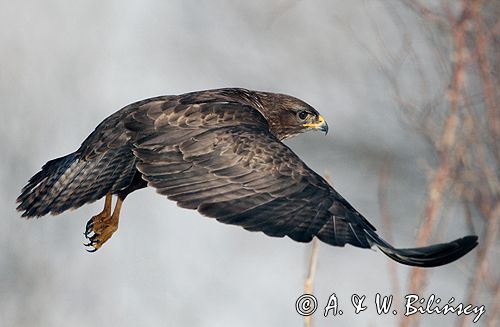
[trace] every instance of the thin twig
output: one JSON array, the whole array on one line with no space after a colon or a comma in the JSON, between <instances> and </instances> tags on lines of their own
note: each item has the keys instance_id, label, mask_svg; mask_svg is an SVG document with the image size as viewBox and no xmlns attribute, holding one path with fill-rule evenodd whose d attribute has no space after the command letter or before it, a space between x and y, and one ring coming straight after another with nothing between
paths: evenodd
<instances>
[{"instance_id":1,"label":"thin twig","mask_svg":"<svg viewBox=\"0 0 500 327\"><path fill-rule=\"evenodd\" d=\"M495 288L493 299L492 304L493 302L493 306L490 311L486 325L487 326L491 327L498 326L500 322L498 318L500 311L500 281L498 281Z\"/></svg>"},{"instance_id":2,"label":"thin twig","mask_svg":"<svg viewBox=\"0 0 500 327\"><path fill-rule=\"evenodd\" d=\"M471 14L475 24L475 38L476 46L475 51L479 68L479 73L482 86L484 101L488 114L488 124L495 149L494 153L496 161L500 163L500 130L498 125L500 118L499 111L497 106L493 83L490 78L490 66L488 58L486 54L487 48L487 44L484 32L481 25L481 18L478 14L478 5L472 7ZM474 2L478 4L477 0Z\"/></svg>"},{"instance_id":3,"label":"thin twig","mask_svg":"<svg viewBox=\"0 0 500 327\"><path fill-rule=\"evenodd\" d=\"M311 244L311 253L309 258L308 271L304 284L304 294L312 294L313 290L313 285L316 272L319 243L319 240L315 237L314 237ZM312 327L312 315L309 316L304 316L304 327ZM325 174L325 179L330 183L330 178L328 174Z\"/></svg>"},{"instance_id":4,"label":"thin twig","mask_svg":"<svg viewBox=\"0 0 500 327\"><path fill-rule=\"evenodd\" d=\"M308 272L304 285L304 289L305 293L310 294L312 293L313 289L313 284L316 271L317 262L318 246L319 242L317 238L312 239L311 248L311 252L309 260L308 271Z\"/></svg>"},{"instance_id":5,"label":"thin twig","mask_svg":"<svg viewBox=\"0 0 500 327\"><path fill-rule=\"evenodd\" d=\"M317 260L319 240L315 236L312 241L311 248L311 252L309 260L308 273L304 283L304 294L312 294L313 290L313 284L315 276L317 264ZM304 327L312 327L312 315L308 316L304 316Z\"/></svg>"},{"instance_id":6,"label":"thin twig","mask_svg":"<svg viewBox=\"0 0 500 327\"><path fill-rule=\"evenodd\" d=\"M475 303L480 286L487 273L488 265L488 257L489 249L493 248L499 231L500 223L499 225L500 217L500 204L497 204L495 209L491 214L489 223L485 227L485 231L482 245L479 249L477 259L475 266L474 276L469 286L467 299L466 303ZM460 324L460 327L464 327L466 324L466 317L462 316Z\"/></svg>"},{"instance_id":7,"label":"thin twig","mask_svg":"<svg viewBox=\"0 0 500 327\"><path fill-rule=\"evenodd\" d=\"M456 22L450 17L450 24L454 25L453 32L453 37L455 45L455 56L456 60L453 69L450 87L448 93L448 99L450 104L448 116L445 122L443 131L438 144L438 151L440 163L434 174L433 178L428 187L428 195L424 212L424 220L418 232L417 239L417 246L423 246L428 243L434 225L442 205L443 197L450 183L450 175L455 163L455 157L453 153L456 137L456 133L459 121L458 112L459 101L464 82L465 46L465 23L470 11L470 6L467 0L462 0L462 11L461 15ZM426 277L425 271L420 268L413 268L410 274L410 292L415 293L422 290ZM401 321L401 326L407 327L412 321L416 320L416 316L412 316L411 320L406 317Z\"/></svg>"},{"instance_id":8,"label":"thin twig","mask_svg":"<svg viewBox=\"0 0 500 327\"><path fill-rule=\"evenodd\" d=\"M392 235L392 226L389 212L388 197L387 193L388 188L389 172L392 166L392 159L388 157L384 160L379 175L378 199L382 224L386 240L391 244L393 240ZM392 287L394 297L398 299L401 298L400 293L400 285L397 270L396 262L392 260L388 260L389 277ZM400 311L398 302L396 302L396 311Z\"/></svg>"}]
</instances>

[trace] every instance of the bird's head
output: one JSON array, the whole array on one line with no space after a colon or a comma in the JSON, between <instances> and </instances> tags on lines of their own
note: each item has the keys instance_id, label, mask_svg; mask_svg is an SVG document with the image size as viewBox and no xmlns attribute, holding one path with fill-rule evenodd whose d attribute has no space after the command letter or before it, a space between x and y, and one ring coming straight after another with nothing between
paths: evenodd
<instances>
[{"instance_id":1,"label":"bird's head","mask_svg":"<svg viewBox=\"0 0 500 327\"><path fill-rule=\"evenodd\" d=\"M328 125L323 116L312 107L303 101L294 97L288 95L280 94L259 92L259 96L262 104L262 113L270 124L271 132L281 140L286 139L301 133L312 130L328 133Z\"/></svg>"}]
</instances>

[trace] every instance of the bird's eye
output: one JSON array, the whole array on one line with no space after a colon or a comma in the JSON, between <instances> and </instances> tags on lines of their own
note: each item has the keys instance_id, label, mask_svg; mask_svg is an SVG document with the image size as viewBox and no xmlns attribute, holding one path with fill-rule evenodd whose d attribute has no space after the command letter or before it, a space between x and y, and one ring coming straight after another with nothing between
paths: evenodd
<instances>
[{"instance_id":1,"label":"bird's eye","mask_svg":"<svg viewBox=\"0 0 500 327\"><path fill-rule=\"evenodd\" d=\"M301 111L297 113L297 115L299 119L299 120L303 121L308 117L309 113L306 111Z\"/></svg>"}]
</instances>

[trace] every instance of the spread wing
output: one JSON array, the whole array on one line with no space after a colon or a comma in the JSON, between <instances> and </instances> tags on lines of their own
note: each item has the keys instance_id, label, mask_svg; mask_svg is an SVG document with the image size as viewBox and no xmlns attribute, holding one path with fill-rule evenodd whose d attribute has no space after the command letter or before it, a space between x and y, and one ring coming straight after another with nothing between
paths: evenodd
<instances>
[{"instance_id":1,"label":"spread wing","mask_svg":"<svg viewBox=\"0 0 500 327\"><path fill-rule=\"evenodd\" d=\"M271 236L281 237L286 236L301 242L308 242L315 236L324 242L337 246L343 246L347 243L358 247L369 248L374 243L387 255L396 261L413 266L432 267L452 262L467 253L477 245L477 237L469 236L447 243L412 249L396 249L377 235L374 227L323 179L308 167L285 145L269 132L267 121L255 109L238 103L214 101L172 106L159 103L145 106L128 116L125 121L125 127L129 130L134 154L138 159L137 168L142 174L144 179L161 194L177 202L179 206L196 210L223 223L238 225L250 231L261 231Z\"/></svg>"},{"instance_id":2,"label":"spread wing","mask_svg":"<svg viewBox=\"0 0 500 327\"><path fill-rule=\"evenodd\" d=\"M364 230L375 231L374 227L355 210L322 178L304 164L292 151L269 132L266 120L254 109L230 102L195 104L184 110L152 104L135 112L128 117L125 123L126 128L131 131L135 155L139 160L137 167L145 180L161 194L177 202L179 206L196 210L223 223L239 225L248 230L261 231L271 236L288 236L297 241L308 242L315 236L330 244L342 246L347 243L362 247L370 247L370 242Z\"/></svg>"},{"instance_id":3,"label":"spread wing","mask_svg":"<svg viewBox=\"0 0 500 327\"><path fill-rule=\"evenodd\" d=\"M389 257L404 264L427 267L442 265L458 259L477 245L477 237L469 236L447 243L412 249L396 249L375 234L375 228L322 178L309 168L286 146L270 133L267 120L253 107L239 102L224 92L204 91L184 95L152 98L129 105L103 121L75 153L48 162L27 184L18 200L18 210L24 211L23 216L29 217L61 212L97 200L109 192L116 193L128 187L138 170L146 181L160 193L177 202L180 206L197 210L224 223L239 225L250 231L261 231L271 236L288 236L296 241L307 242L315 236L330 245L343 246L347 243L367 249L374 243Z\"/></svg>"}]
</instances>

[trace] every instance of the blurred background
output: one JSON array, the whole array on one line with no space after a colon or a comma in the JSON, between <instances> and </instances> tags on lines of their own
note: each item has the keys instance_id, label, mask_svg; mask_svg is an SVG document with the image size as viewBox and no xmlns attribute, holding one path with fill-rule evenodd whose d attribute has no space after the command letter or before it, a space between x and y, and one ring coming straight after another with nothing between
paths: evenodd
<instances>
[{"instance_id":1,"label":"blurred background","mask_svg":"<svg viewBox=\"0 0 500 327\"><path fill-rule=\"evenodd\" d=\"M476 325L497 326L500 302L498 222L499 218L498 184L500 1L375 1L299 1L291 0L269 1L95 1L2 1L0 16L0 108L2 116L0 123L0 203L3 213L0 225L0 326L299 326L311 323L315 326L468 326L474 318L454 315L417 315L406 319L403 314L404 295L413 292L425 297L434 294L441 299L486 306L486 313ZM184 209L147 189L134 193L125 202L118 231L102 249L92 254L85 252L83 232L88 219L102 210L102 201L56 216L26 221L15 210L15 200L28 179L49 159L73 152L102 119L131 102L152 96L181 93L220 87L238 87L291 94L309 103L325 116L331 129L328 136L312 132L286 142L316 172L330 176L333 186L376 226L382 236L401 248L450 240L472 233L480 235L480 246L465 258L443 267L423 271L392 263L382 253L350 247L340 248L319 244L312 288L320 307L309 322L295 312L295 299L304 292L304 283L310 267L311 245L273 238L216 222ZM398 315L377 315L373 300L376 293L393 296ZM343 315L323 317L322 312L331 293L336 293ZM355 316L350 300L352 294L366 295L367 310Z\"/></svg>"}]
</instances>

